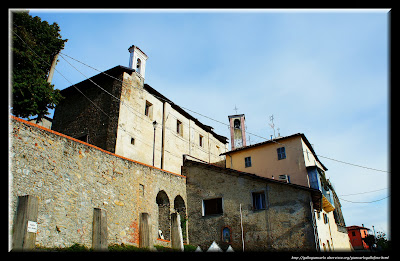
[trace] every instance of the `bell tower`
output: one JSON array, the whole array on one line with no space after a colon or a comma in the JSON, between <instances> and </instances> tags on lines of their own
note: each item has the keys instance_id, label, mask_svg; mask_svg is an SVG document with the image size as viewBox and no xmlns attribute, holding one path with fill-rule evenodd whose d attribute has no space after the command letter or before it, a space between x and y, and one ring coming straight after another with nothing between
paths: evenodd
<instances>
[{"instance_id":1,"label":"bell tower","mask_svg":"<svg viewBox=\"0 0 400 261\"><path fill-rule=\"evenodd\" d=\"M231 149L233 150L242 147L246 146L245 127L245 118L244 114L240 114L238 115L234 115L228 116L229 121L230 125L231 143Z\"/></svg>"},{"instance_id":2,"label":"bell tower","mask_svg":"<svg viewBox=\"0 0 400 261\"><path fill-rule=\"evenodd\" d=\"M145 75L146 63L148 56L141 50L137 47L137 46L133 45L127 50L130 52L129 63L129 68L133 69L136 71L137 75L143 79L144 79Z\"/></svg>"}]
</instances>

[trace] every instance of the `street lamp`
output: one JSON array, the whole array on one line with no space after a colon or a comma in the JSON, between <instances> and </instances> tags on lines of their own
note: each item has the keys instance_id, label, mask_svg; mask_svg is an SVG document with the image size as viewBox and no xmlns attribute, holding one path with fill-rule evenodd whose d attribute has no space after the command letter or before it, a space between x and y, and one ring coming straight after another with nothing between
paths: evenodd
<instances>
[{"instance_id":1,"label":"street lamp","mask_svg":"<svg viewBox=\"0 0 400 261\"><path fill-rule=\"evenodd\" d=\"M153 148L153 165L154 167L155 152L155 142L156 128L158 123L155 121L153 121L152 125L153 123L154 133Z\"/></svg>"}]
</instances>

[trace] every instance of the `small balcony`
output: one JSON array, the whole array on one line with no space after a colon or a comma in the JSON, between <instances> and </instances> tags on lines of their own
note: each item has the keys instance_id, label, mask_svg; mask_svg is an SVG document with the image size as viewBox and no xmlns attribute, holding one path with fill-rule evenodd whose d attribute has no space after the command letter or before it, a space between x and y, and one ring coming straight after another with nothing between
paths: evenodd
<instances>
[{"instance_id":1,"label":"small balcony","mask_svg":"<svg viewBox=\"0 0 400 261\"><path fill-rule=\"evenodd\" d=\"M330 212L334 210L335 208L333 204L327 199L327 196L326 198L324 194L322 197L322 207L326 212Z\"/></svg>"},{"instance_id":2,"label":"small balcony","mask_svg":"<svg viewBox=\"0 0 400 261\"><path fill-rule=\"evenodd\" d=\"M307 170L310 183L310 187L320 190L322 193L322 207L326 212L330 212L334 210L336 208L335 207L332 194L330 187L331 185L329 181L325 178L325 173L321 170L314 166L310 166L312 167L307 167Z\"/></svg>"},{"instance_id":3,"label":"small balcony","mask_svg":"<svg viewBox=\"0 0 400 261\"><path fill-rule=\"evenodd\" d=\"M322 191L322 207L326 212L330 212L334 210L335 208L332 193L328 187L326 190L325 186L322 186L321 193Z\"/></svg>"}]
</instances>

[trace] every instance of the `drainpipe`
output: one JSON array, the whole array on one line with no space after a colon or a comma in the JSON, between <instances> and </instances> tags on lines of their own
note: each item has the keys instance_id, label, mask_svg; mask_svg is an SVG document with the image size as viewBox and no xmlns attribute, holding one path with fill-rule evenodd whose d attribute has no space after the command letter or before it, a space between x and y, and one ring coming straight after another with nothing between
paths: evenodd
<instances>
[{"instance_id":1,"label":"drainpipe","mask_svg":"<svg viewBox=\"0 0 400 261\"><path fill-rule=\"evenodd\" d=\"M245 249L244 234L243 229L242 212L242 208L240 203L240 213L241 229L241 235L242 243L242 247L243 253Z\"/></svg>"},{"instance_id":2,"label":"drainpipe","mask_svg":"<svg viewBox=\"0 0 400 261\"><path fill-rule=\"evenodd\" d=\"M210 145L210 136L209 138L210 134L208 131L207 135L208 133L208 145L209 159L209 164L211 162L211 158Z\"/></svg>"},{"instance_id":3,"label":"drainpipe","mask_svg":"<svg viewBox=\"0 0 400 261\"><path fill-rule=\"evenodd\" d=\"M161 135L162 140L161 157L161 164L160 168L163 169L164 169L164 149L165 143L164 145L165 139L165 115L166 103L167 102L163 101L162 119L162 137Z\"/></svg>"},{"instance_id":4,"label":"drainpipe","mask_svg":"<svg viewBox=\"0 0 400 261\"><path fill-rule=\"evenodd\" d=\"M190 125L191 121L189 118L189 155L191 155L191 134L192 136L191 130L191 126Z\"/></svg>"}]
</instances>

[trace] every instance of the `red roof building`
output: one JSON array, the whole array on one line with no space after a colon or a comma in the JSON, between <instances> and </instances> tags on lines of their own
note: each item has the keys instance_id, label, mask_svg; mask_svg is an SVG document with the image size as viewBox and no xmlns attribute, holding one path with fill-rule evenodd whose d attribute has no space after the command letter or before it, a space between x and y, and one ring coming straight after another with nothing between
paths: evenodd
<instances>
[{"instance_id":1,"label":"red roof building","mask_svg":"<svg viewBox=\"0 0 400 261\"><path fill-rule=\"evenodd\" d=\"M352 226L346 227L347 229L349 238L354 250L367 250L370 248L369 247L362 239L369 235L367 231L371 229L365 228L363 224L362 226Z\"/></svg>"}]
</instances>

